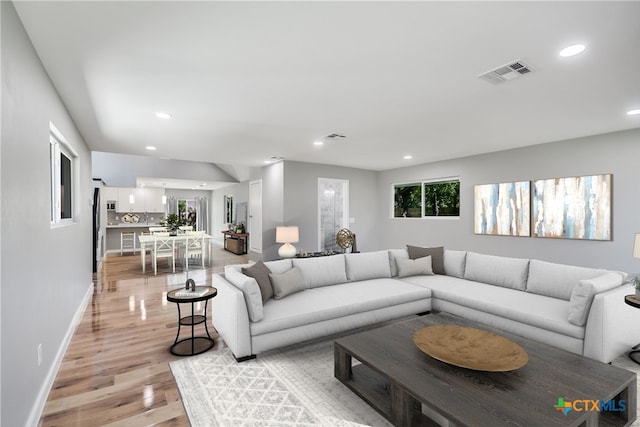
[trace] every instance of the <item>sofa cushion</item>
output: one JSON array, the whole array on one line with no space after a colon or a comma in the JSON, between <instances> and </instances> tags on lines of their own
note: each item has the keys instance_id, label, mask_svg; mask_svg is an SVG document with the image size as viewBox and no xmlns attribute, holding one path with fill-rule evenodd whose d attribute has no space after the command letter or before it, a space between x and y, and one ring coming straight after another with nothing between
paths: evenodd
<instances>
[{"instance_id":1,"label":"sofa cushion","mask_svg":"<svg viewBox=\"0 0 640 427\"><path fill-rule=\"evenodd\" d=\"M407 249L408 253L410 259L415 259L424 257L430 255L432 258L432 269L435 274L445 274L443 257L444 249L443 247L432 247L430 248L407 245Z\"/></svg>"},{"instance_id":2,"label":"sofa cushion","mask_svg":"<svg viewBox=\"0 0 640 427\"><path fill-rule=\"evenodd\" d=\"M394 249L388 250L390 267L392 277L396 277L398 275L397 264L396 259L409 259L408 250L403 248L404 249Z\"/></svg>"},{"instance_id":3,"label":"sofa cushion","mask_svg":"<svg viewBox=\"0 0 640 427\"><path fill-rule=\"evenodd\" d=\"M398 278L420 275L433 275L432 264L432 257L430 256L414 259L397 259Z\"/></svg>"},{"instance_id":4,"label":"sofa cushion","mask_svg":"<svg viewBox=\"0 0 640 427\"><path fill-rule=\"evenodd\" d=\"M282 300L271 299L264 304L264 320L250 325L252 336L259 335L333 319L337 319L351 315L421 300L429 300L431 296L431 290L395 279L386 278L343 283L333 286L318 287L293 294Z\"/></svg>"},{"instance_id":5,"label":"sofa cushion","mask_svg":"<svg viewBox=\"0 0 640 427\"><path fill-rule=\"evenodd\" d=\"M527 279L529 260L488 255L471 252L467 252L466 259L464 278L469 280L520 290L525 290Z\"/></svg>"},{"instance_id":6,"label":"sofa cushion","mask_svg":"<svg viewBox=\"0 0 640 427\"><path fill-rule=\"evenodd\" d=\"M346 271L348 281L357 281L378 278L386 278L391 277L390 262L389 263L388 251L375 251L377 252L357 253L350 253L345 255Z\"/></svg>"},{"instance_id":7,"label":"sofa cushion","mask_svg":"<svg viewBox=\"0 0 640 427\"><path fill-rule=\"evenodd\" d=\"M293 266L300 268L305 283L305 287L309 289L312 288L337 284L348 282L347 281L345 262L345 257L342 253L337 255L326 256L320 257L293 259Z\"/></svg>"},{"instance_id":8,"label":"sofa cushion","mask_svg":"<svg viewBox=\"0 0 640 427\"><path fill-rule=\"evenodd\" d=\"M246 275L255 279L259 286L263 303L267 300L273 297L273 290L269 276L271 272L267 266L261 261L257 261L254 265L250 267L246 267L241 269L242 273Z\"/></svg>"},{"instance_id":9,"label":"sofa cushion","mask_svg":"<svg viewBox=\"0 0 640 427\"><path fill-rule=\"evenodd\" d=\"M276 299L281 299L291 294L305 290L304 279L299 268L293 267L285 272L278 274L273 273L269 274L273 288L274 293L273 298Z\"/></svg>"},{"instance_id":10,"label":"sofa cushion","mask_svg":"<svg viewBox=\"0 0 640 427\"><path fill-rule=\"evenodd\" d=\"M250 277L242 273L235 267L228 268L225 265L225 278L235 286L242 291L248 311L249 319L253 322L260 322L263 318L263 307L262 296L257 281L252 277Z\"/></svg>"},{"instance_id":11,"label":"sofa cushion","mask_svg":"<svg viewBox=\"0 0 640 427\"><path fill-rule=\"evenodd\" d=\"M579 280L577 285L573 288L569 302L569 309L568 318L569 322L578 326L585 325L594 296L599 293L603 292L621 285L623 281L623 276L615 272L610 272L592 279L587 279Z\"/></svg>"},{"instance_id":12,"label":"sofa cushion","mask_svg":"<svg viewBox=\"0 0 640 427\"><path fill-rule=\"evenodd\" d=\"M466 259L467 251L451 250L445 249L443 256L444 270L446 275L462 278L464 277Z\"/></svg>"},{"instance_id":13,"label":"sofa cushion","mask_svg":"<svg viewBox=\"0 0 640 427\"><path fill-rule=\"evenodd\" d=\"M284 259L280 260L268 261L264 263L269 269L271 273L278 274L283 273L293 267L292 260L290 259Z\"/></svg>"},{"instance_id":14,"label":"sofa cushion","mask_svg":"<svg viewBox=\"0 0 640 427\"><path fill-rule=\"evenodd\" d=\"M579 339L584 339L585 333L585 328L570 323L567 318L569 302L562 300L524 292L508 288L446 276L436 275L432 276L415 276L407 278L401 280L430 288L432 292L432 298L449 302L461 306L488 313L514 321Z\"/></svg>"},{"instance_id":15,"label":"sofa cushion","mask_svg":"<svg viewBox=\"0 0 640 427\"><path fill-rule=\"evenodd\" d=\"M608 271L603 270L553 263L532 259L530 262L526 291L533 293L558 298L569 301L573 290L580 280L595 278L602 275Z\"/></svg>"}]
</instances>

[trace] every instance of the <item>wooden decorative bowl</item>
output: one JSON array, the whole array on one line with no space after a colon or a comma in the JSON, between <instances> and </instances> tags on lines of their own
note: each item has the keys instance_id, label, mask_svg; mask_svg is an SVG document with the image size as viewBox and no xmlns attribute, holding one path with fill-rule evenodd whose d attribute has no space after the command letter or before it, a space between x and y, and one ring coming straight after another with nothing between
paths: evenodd
<instances>
[{"instance_id":1,"label":"wooden decorative bowl","mask_svg":"<svg viewBox=\"0 0 640 427\"><path fill-rule=\"evenodd\" d=\"M481 329L450 325L440 325L423 328L414 333L413 340L419 349L428 355L440 361L456 366L479 371L499 372L510 371L524 367L528 361L528 356L525 350L517 344L506 338Z\"/></svg>"}]
</instances>

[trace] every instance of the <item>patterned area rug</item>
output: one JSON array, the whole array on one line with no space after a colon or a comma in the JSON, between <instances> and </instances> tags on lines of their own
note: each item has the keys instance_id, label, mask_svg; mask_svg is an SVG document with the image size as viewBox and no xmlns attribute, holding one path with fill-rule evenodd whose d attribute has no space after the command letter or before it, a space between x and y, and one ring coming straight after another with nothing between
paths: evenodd
<instances>
[{"instance_id":1,"label":"patterned area rug","mask_svg":"<svg viewBox=\"0 0 640 427\"><path fill-rule=\"evenodd\" d=\"M257 359L237 363L229 349L223 349L169 363L179 389L191 425L195 427L234 426L391 426L387 421L347 388L334 378L333 366L334 362L333 341L322 341L311 344L295 346L260 354Z\"/></svg>"}]
</instances>

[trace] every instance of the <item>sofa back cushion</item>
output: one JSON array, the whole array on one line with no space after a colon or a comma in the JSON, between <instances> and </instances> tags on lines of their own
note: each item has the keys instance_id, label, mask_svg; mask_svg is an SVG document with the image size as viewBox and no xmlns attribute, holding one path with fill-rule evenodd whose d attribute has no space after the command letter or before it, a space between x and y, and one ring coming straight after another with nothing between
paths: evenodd
<instances>
[{"instance_id":1,"label":"sofa back cushion","mask_svg":"<svg viewBox=\"0 0 640 427\"><path fill-rule=\"evenodd\" d=\"M388 250L390 268L392 277L398 276L397 259L409 259L408 250L404 248L402 249L392 249Z\"/></svg>"},{"instance_id":2,"label":"sofa back cushion","mask_svg":"<svg viewBox=\"0 0 640 427\"><path fill-rule=\"evenodd\" d=\"M268 261L264 263L266 267L271 271L269 272L276 274L280 274L285 272L293 267L291 259L283 259L281 260Z\"/></svg>"},{"instance_id":3,"label":"sofa back cushion","mask_svg":"<svg viewBox=\"0 0 640 427\"><path fill-rule=\"evenodd\" d=\"M379 278L386 278L391 277L391 272L388 251L381 251L361 253L350 253L345 255L346 271L346 276L349 281L358 281Z\"/></svg>"},{"instance_id":4,"label":"sofa back cushion","mask_svg":"<svg viewBox=\"0 0 640 427\"><path fill-rule=\"evenodd\" d=\"M444 249L444 270L446 275L455 277L460 278L464 278L467 251L452 250Z\"/></svg>"},{"instance_id":5,"label":"sofa back cushion","mask_svg":"<svg viewBox=\"0 0 640 427\"><path fill-rule=\"evenodd\" d=\"M337 284L343 283L347 282L345 262L345 256L342 254L336 255L308 258L299 258L293 259L293 266L300 268L302 275L304 279L306 288L312 288Z\"/></svg>"},{"instance_id":6,"label":"sofa back cushion","mask_svg":"<svg viewBox=\"0 0 640 427\"><path fill-rule=\"evenodd\" d=\"M595 278L602 275L608 271L603 270L553 263L533 259L530 261L529 274L526 290L529 292L561 299L569 301L573 290L580 280Z\"/></svg>"},{"instance_id":7,"label":"sofa back cushion","mask_svg":"<svg viewBox=\"0 0 640 427\"><path fill-rule=\"evenodd\" d=\"M472 280L493 285L520 290L525 290L527 279L529 260L481 254L472 252L467 252L464 279Z\"/></svg>"},{"instance_id":8,"label":"sofa back cushion","mask_svg":"<svg viewBox=\"0 0 640 427\"><path fill-rule=\"evenodd\" d=\"M624 278L622 274L615 272L609 272L595 278L579 280L573 289L570 298L568 317L569 322L578 326L584 326L586 322L594 296L599 293L601 293L621 285Z\"/></svg>"}]
</instances>

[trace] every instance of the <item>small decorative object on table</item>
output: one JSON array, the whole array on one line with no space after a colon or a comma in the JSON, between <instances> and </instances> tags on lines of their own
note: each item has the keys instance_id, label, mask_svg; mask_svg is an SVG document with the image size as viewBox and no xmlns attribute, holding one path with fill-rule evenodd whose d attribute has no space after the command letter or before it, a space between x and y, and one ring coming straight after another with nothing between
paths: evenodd
<instances>
[{"instance_id":1,"label":"small decorative object on table","mask_svg":"<svg viewBox=\"0 0 640 427\"><path fill-rule=\"evenodd\" d=\"M639 273L632 276L632 280L631 282L635 288L635 298L639 299L640 301L640 273Z\"/></svg>"}]
</instances>

